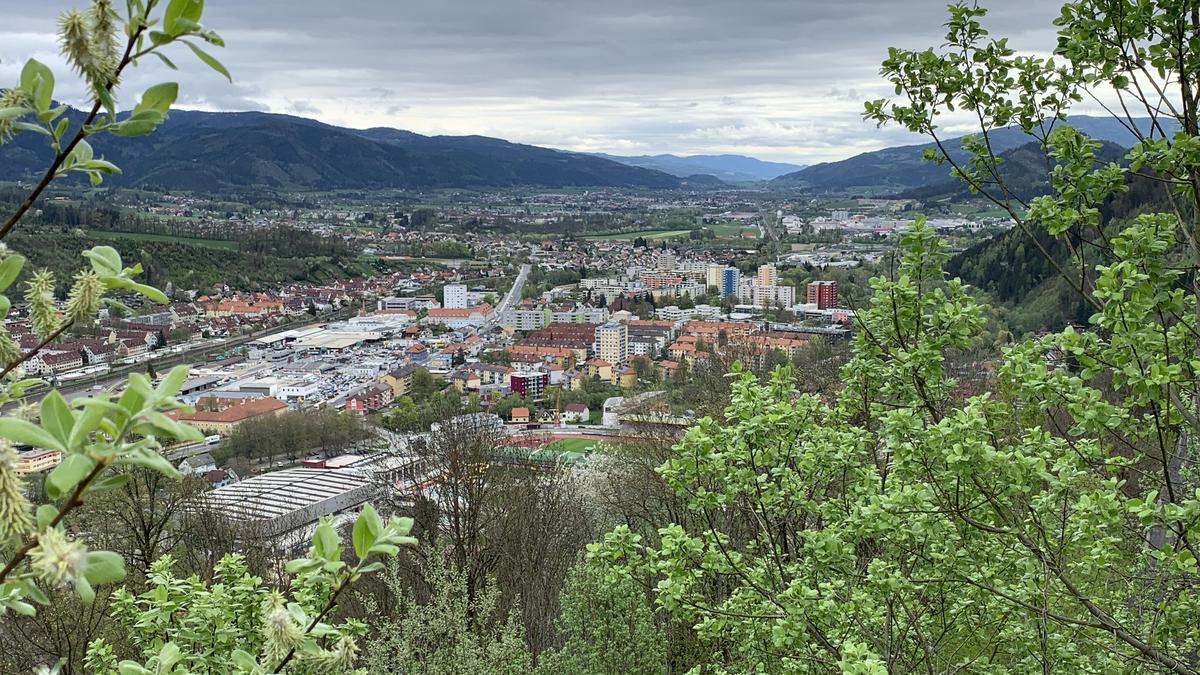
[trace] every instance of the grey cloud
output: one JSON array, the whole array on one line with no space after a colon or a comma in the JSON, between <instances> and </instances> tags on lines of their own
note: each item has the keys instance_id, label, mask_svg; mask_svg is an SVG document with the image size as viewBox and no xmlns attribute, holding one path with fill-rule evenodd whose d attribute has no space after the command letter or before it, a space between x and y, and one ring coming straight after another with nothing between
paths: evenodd
<instances>
[{"instance_id":1,"label":"grey cloud","mask_svg":"<svg viewBox=\"0 0 1200 675\"><path fill-rule=\"evenodd\" d=\"M286 111L295 114L310 114L319 116L321 112L320 108L305 100L297 100L292 102L286 107Z\"/></svg>"},{"instance_id":2,"label":"grey cloud","mask_svg":"<svg viewBox=\"0 0 1200 675\"><path fill-rule=\"evenodd\" d=\"M235 76L236 87L208 72L186 52L176 55L183 72L175 75L149 62L131 85L180 77L186 104L215 109L285 110L358 127L386 125L427 133L478 133L572 149L650 152L746 151L770 158L809 162L827 160L913 138L895 130L879 131L860 119L861 99L889 94L876 71L889 45L920 48L941 43L946 0L612 0L597 3L592 0L343 0L336 2L273 0L208 0L204 22L225 36L228 48L216 51ZM0 0L0 77L31 53L53 53L52 20L69 0ZM1017 48L1044 50L1052 47L1054 6L1037 0L995 0L987 24L994 34L1009 35Z\"/></svg>"}]
</instances>

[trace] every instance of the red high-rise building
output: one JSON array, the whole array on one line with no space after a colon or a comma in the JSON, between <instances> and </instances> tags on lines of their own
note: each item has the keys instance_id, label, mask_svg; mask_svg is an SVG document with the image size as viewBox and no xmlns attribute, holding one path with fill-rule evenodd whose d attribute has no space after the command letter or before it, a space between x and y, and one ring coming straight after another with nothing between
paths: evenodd
<instances>
[{"instance_id":1,"label":"red high-rise building","mask_svg":"<svg viewBox=\"0 0 1200 675\"><path fill-rule=\"evenodd\" d=\"M826 309L838 307L838 290L836 281L829 280L827 281L816 281L810 282L807 286L807 304L816 304L818 309Z\"/></svg>"},{"instance_id":2,"label":"red high-rise building","mask_svg":"<svg viewBox=\"0 0 1200 675\"><path fill-rule=\"evenodd\" d=\"M511 389L513 393L532 398L536 400L542 398L548 385L549 377L547 373L513 373L511 376Z\"/></svg>"}]
</instances>

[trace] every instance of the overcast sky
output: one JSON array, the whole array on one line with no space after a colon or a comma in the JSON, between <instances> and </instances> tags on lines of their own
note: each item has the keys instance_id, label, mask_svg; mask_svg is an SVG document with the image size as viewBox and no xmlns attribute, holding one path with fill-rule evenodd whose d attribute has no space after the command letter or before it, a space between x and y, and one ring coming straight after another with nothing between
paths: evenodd
<instances>
[{"instance_id":1,"label":"overcast sky","mask_svg":"<svg viewBox=\"0 0 1200 675\"><path fill-rule=\"evenodd\" d=\"M736 152L774 160L813 164L915 139L897 130L879 130L861 120L862 100L890 93L877 74L888 45L921 49L941 42L946 3L942 0L403 0L208 0L204 23L222 34L229 46L215 52L234 74L232 86L183 51L171 55L184 69L176 75L154 60L145 62L125 88L133 92L155 81L177 79L182 87L179 107L212 110L258 110L295 114L352 127L389 126L429 134L480 134L545 146L620 154ZM0 82L14 82L22 62L31 56L59 65L53 32L57 13L84 3L55 0L0 0ZM1045 52L1052 47L1055 3L1044 0L994 0L985 25L1020 49ZM83 89L62 84L57 94L64 100L79 104Z\"/></svg>"}]
</instances>

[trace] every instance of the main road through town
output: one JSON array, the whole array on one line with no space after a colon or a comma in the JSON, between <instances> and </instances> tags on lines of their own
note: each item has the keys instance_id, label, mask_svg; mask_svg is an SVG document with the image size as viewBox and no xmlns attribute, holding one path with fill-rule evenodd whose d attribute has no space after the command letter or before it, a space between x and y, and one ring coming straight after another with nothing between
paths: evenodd
<instances>
[{"instance_id":1,"label":"main road through town","mask_svg":"<svg viewBox=\"0 0 1200 675\"><path fill-rule=\"evenodd\" d=\"M531 270L531 264L523 264L518 275L511 288L495 309L491 317L481 327L479 332L483 333L489 331L499 323L505 313L520 301L523 287Z\"/></svg>"}]
</instances>

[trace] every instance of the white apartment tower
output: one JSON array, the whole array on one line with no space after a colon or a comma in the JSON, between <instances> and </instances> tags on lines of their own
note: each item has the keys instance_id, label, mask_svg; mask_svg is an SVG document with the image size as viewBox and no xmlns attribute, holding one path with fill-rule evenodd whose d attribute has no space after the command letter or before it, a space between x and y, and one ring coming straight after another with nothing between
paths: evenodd
<instances>
[{"instance_id":1,"label":"white apartment tower","mask_svg":"<svg viewBox=\"0 0 1200 675\"><path fill-rule=\"evenodd\" d=\"M451 284L445 286L443 290L443 307L447 309L459 309L468 307L467 288L465 284Z\"/></svg>"}]
</instances>

